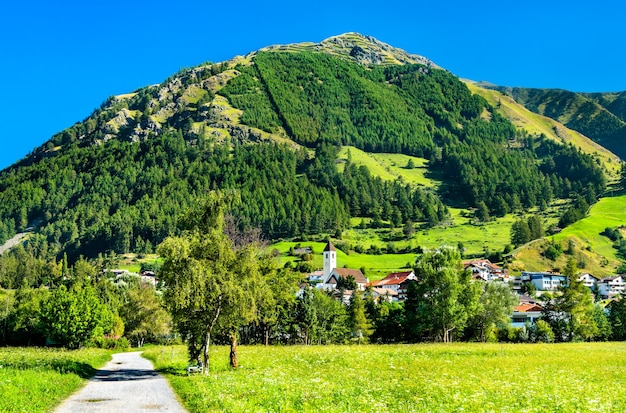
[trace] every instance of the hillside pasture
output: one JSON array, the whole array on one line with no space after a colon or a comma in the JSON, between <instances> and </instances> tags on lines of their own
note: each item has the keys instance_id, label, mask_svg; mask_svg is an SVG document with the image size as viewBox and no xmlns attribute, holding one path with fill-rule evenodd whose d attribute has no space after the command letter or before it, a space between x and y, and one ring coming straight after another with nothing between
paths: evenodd
<instances>
[{"instance_id":1,"label":"hillside pasture","mask_svg":"<svg viewBox=\"0 0 626 413\"><path fill-rule=\"evenodd\" d=\"M528 271L545 271L551 269L564 269L568 258L573 257L577 262L580 271L588 272L599 277L614 275L616 267L620 265L621 261L617 256L611 240L601 234L605 228L615 228L626 224L626 195L604 197L591 207L586 217L565 228L559 233L540 241L536 241L526 245L515 252L516 266L521 266ZM547 242L552 240L560 244L566 251L570 240L574 243L574 255L563 254L555 261L551 261L540 254L545 248Z\"/></svg>"},{"instance_id":2,"label":"hillside pasture","mask_svg":"<svg viewBox=\"0 0 626 413\"><path fill-rule=\"evenodd\" d=\"M554 237L555 240L561 242L565 245L568 239L573 239L579 248L587 249L609 260L609 267L618 265L619 260L616 254L616 250L612 247L613 242L608 238L600 234L608 227L613 228L624 225L626 225L626 195L600 198L599 202L591 207L587 216L581 220L567 227L560 233Z\"/></svg>"},{"instance_id":3,"label":"hillside pasture","mask_svg":"<svg viewBox=\"0 0 626 413\"><path fill-rule=\"evenodd\" d=\"M388 254L359 254L354 252L346 253L337 247L337 266L357 269L364 268L365 274L371 281L383 278L387 273L407 269L407 264L411 266L415 263L416 253ZM281 265L288 261L294 262L300 258L293 256L289 256L289 250L291 247L296 248L311 248L313 252L313 264L316 269L323 269L323 260L322 253L326 245L326 242L294 242L284 241L272 245L270 249L277 249L281 254L280 261ZM333 241L340 245L341 241Z\"/></svg>"},{"instance_id":4,"label":"hillside pasture","mask_svg":"<svg viewBox=\"0 0 626 413\"><path fill-rule=\"evenodd\" d=\"M390 181L400 179L405 183L430 187L437 187L441 183L429 177L428 164L427 159L402 154L382 153L373 153L365 152L353 146L344 146L339 153L338 158L343 161L347 160L350 156L352 162L359 166L366 166L372 175ZM338 165L339 172L342 172L345 163L341 161ZM411 159L414 166L412 169L407 167Z\"/></svg>"},{"instance_id":5,"label":"hillside pasture","mask_svg":"<svg viewBox=\"0 0 626 413\"><path fill-rule=\"evenodd\" d=\"M233 371L228 368L228 347L213 347L211 371L208 376L186 376L187 355L184 347L153 348L143 353L153 361L157 369L166 372L172 386L190 412L357 412L547 412L574 412L578 411L617 412L626 410L626 389L623 385L623 378L626 373L626 343L520 344L465 344L368 345L355 346L240 346L239 350L240 370Z\"/></svg>"},{"instance_id":6,"label":"hillside pasture","mask_svg":"<svg viewBox=\"0 0 626 413\"><path fill-rule=\"evenodd\" d=\"M408 240L403 236L402 228L384 229L360 228L361 218L356 218L351 221L353 227L343 232L341 240L331 239L338 250L337 263L339 267L364 268L367 276L371 280L378 280L390 272L405 270L414 265L419 247L425 250L434 250L443 245L457 246L461 243L464 249L464 257L482 257L486 251L502 251L511 241L511 225L517 220L527 215L511 214L484 223L476 224L473 219L471 210L450 208L451 220L445 225L429 228L416 224L416 231ZM313 268L321 269L323 265L322 252L327 242L313 241L306 242L282 241L271 245L269 249L277 249L280 253L280 266L284 265L287 261L296 262L299 258L288 254L290 248L309 247L313 250ZM563 206L558 203L542 214L534 210L528 213L539 213L545 228L558 222L558 210ZM525 258L522 263L517 263L516 268L527 269ZM544 271L545 263L540 260L537 267ZM371 220L364 217L363 221L367 226ZM404 253L389 253L390 248ZM372 247L382 253L372 253ZM534 261L528 263L528 267L533 267ZM523 253L517 258L522 261ZM362 250L363 254L354 251Z\"/></svg>"}]
</instances>

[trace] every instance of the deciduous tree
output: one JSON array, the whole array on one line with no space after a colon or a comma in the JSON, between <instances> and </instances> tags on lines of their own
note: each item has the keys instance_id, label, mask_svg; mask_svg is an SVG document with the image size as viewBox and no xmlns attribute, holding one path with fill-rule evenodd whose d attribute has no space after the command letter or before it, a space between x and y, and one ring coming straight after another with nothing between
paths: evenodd
<instances>
[{"instance_id":1,"label":"deciduous tree","mask_svg":"<svg viewBox=\"0 0 626 413\"><path fill-rule=\"evenodd\" d=\"M176 327L187 340L190 359L197 360L202 354L204 374L208 373L210 359L209 352L212 335L216 329L229 336L231 341L231 367L236 368L238 364L237 355L237 331L240 326L254 321L258 317L257 304L263 280L259 249L254 243L237 247L224 232L225 195L213 191L201 208L189 211L180 221L185 231L181 237L170 237L161 244L158 250L164 261L159 274L166 287L164 297Z\"/></svg>"},{"instance_id":2,"label":"deciduous tree","mask_svg":"<svg viewBox=\"0 0 626 413\"><path fill-rule=\"evenodd\" d=\"M469 318L475 314L480 292L476 284L471 283L471 274L462 267L459 252L454 248L442 247L434 252L428 252L422 255L418 260L414 270L417 280L414 287L408 289L412 297L408 300L407 316L414 319L414 331L423 338L429 338L436 341L451 342L455 332L460 336Z\"/></svg>"}]
</instances>

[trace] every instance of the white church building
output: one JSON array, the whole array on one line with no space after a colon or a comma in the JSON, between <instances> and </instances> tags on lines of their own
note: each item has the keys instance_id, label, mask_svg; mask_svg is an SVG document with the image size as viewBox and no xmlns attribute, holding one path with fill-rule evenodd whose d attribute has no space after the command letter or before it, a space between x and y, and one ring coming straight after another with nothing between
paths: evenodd
<instances>
[{"instance_id":1,"label":"white church building","mask_svg":"<svg viewBox=\"0 0 626 413\"><path fill-rule=\"evenodd\" d=\"M343 278L345 279L351 276L353 277L359 289L364 291L369 281L360 270L356 269L341 268L337 268L337 251L330 240L323 251L323 262L322 283L318 284L318 287L328 291L336 290L339 279Z\"/></svg>"}]
</instances>

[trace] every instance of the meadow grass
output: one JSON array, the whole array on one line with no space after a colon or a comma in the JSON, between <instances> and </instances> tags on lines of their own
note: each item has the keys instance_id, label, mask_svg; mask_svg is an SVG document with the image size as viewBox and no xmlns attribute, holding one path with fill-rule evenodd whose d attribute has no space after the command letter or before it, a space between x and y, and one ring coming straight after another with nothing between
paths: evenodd
<instances>
[{"instance_id":1,"label":"meadow grass","mask_svg":"<svg viewBox=\"0 0 626 413\"><path fill-rule=\"evenodd\" d=\"M441 183L428 177L428 160L421 158L402 154L382 153L369 153L352 146L343 146L338 155L339 159L347 160L349 155L354 164L358 166L366 166L372 175L388 181L399 179L406 183L431 187L437 187ZM414 168L408 169L407 167L409 160L413 160ZM339 172L343 172L344 163L339 163L338 168Z\"/></svg>"},{"instance_id":2,"label":"meadow grass","mask_svg":"<svg viewBox=\"0 0 626 413\"><path fill-rule=\"evenodd\" d=\"M494 251L502 251L510 242L511 235L510 230L513 223L523 216L516 214L512 214L481 224L474 224L471 211L455 208L449 208L452 218L451 224L428 228L417 227L416 231L410 239L405 239L401 228L385 229L358 228L361 218L354 218L350 221L354 228L343 231L341 240L332 239L337 249L337 266L366 270L366 276L372 281L380 279L391 272L404 270L414 265L417 256L416 252L369 254L342 250L343 245L350 245L352 249L359 245L365 252L372 246L382 249L392 246L398 251L416 251L418 247L428 250L434 250L445 244L456 247L459 242L463 244L465 257L483 256L485 250ZM287 255L291 246L311 247L313 251L313 266L319 270L323 267L322 252L327 242L311 241L282 241L271 245L270 249L276 249L280 252L279 265L283 265L288 261L294 262L299 258ZM563 206L559 204L540 214L545 228L557 222L559 215L556 211ZM545 270L546 262L541 262L541 270ZM519 267L525 269L525 265L520 260Z\"/></svg>"},{"instance_id":3,"label":"meadow grass","mask_svg":"<svg viewBox=\"0 0 626 413\"><path fill-rule=\"evenodd\" d=\"M565 228L561 233L555 236L555 240L563 240L574 237L604 256L614 258L616 250L612 246L613 242L608 238L600 234L608 227L613 228L626 224L626 195L610 197L604 197L591 207L587 216Z\"/></svg>"},{"instance_id":4,"label":"meadow grass","mask_svg":"<svg viewBox=\"0 0 626 413\"><path fill-rule=\"evenodd\" d=\"M153 348L143 353L159 370L166 372L171 384L190 412L514 412L621 412L626 410L626 387L623 382L626 372L626 343L524 344L442 344L282 347L241 346L239 350L240 370L232 371L227 368L228 348L216 347L212 352L212 367L209 375L185 376L186 354L184 347Z\"/></svg>"},{"instance_id":5,"label":"meadow grass","mask_svg":"<svg viewBox=\"0 0 626 413\"><path fill-rule=\"evenodd\" d=\"M105 364L111 357L111 351L98 349L86 349L74 351L55 349L33 348L0 348L0 412L25 412L30 413L47 412L60 403L85 383L86 379L92 376L98 368Z\"/></svg>"},{"instance_id":6,"label":"meadow grass","mask_svg":"<svg viewBox=\"0 0 626 413\"><path fill-rule=\"evenodd\" d=\"M372 281L383 278L388 273L402 270L408 268L407 264L412 267L415 262L416 253L382 254L361 254L353 252L347 253L337 248L337 264L339 268L344 267L358 269L364 268L366 276ZM310 247L313 251L313 266L318 269L323 269L323 259L322 252L326 245L326 242L298 242L282 241L271 245L271 249L275 248L282 254L279 261L281 266L288 261L295 262L299 258L287 255L290 247L295 247L299 244L301 248Z\"/></svg>"}]
</instances>

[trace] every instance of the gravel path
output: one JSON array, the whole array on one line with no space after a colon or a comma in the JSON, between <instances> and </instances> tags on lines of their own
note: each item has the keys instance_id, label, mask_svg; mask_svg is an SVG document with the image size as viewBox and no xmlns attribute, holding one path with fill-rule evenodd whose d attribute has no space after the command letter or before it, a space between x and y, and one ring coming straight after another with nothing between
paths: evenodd
<instances>
[{"instance_id":1,"label":"gravel path","mask_svg":"<svg viewBox=\"0 0 626 413\"><path fill-rule=\"evenodd\" d=\"M141 357L139 352L113 354L112 360L106 366L99 370L86 386L66 400L56 409L54 413L72 413L95 412L120 413L143 412L186 412L179 402L166 380L153 369L151 362Z\"/></svg>"}]
</instances>

